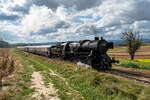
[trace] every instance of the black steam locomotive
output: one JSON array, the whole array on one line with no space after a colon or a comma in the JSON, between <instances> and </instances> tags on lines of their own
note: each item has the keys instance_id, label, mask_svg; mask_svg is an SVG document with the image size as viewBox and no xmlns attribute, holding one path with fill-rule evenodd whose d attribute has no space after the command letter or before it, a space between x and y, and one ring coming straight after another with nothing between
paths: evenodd
<instances>
[{"instance_id":1,"label":"black steam locomotive","mask_svg":"<svg viewBox=\"0 0 150 100\"><path fill-rule=\"evenodd\" d=\"M95 37L95 40L84 40L77 42L64 42L58 43L55 45L51 46L47 46L41 47L42 46L36 47L30 46L19 48L22 49L25 51L30 52L36 54L47 56L51 58L56 57L60 57L66 60L78 60L82 62L92 66L94 68L99 70L104 69L111 69L112 65L112 63L115 63L115 60L110 58L107 54L108 49L112 49L113 47L113 43L111 42L107 42L102 36L100 40L99 41L99 37Z\"/></svg>"}]
</instances>

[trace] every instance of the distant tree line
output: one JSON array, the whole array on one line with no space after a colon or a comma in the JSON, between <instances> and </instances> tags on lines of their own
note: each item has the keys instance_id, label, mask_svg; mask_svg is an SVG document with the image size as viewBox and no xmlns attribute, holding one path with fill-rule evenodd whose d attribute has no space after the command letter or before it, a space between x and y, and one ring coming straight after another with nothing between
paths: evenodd
<instances>
[{"instance_id":1,"label":"distant tree line","mask_svg":"<svg viewBox=\"0 0 150 100\"><path fill-rule=\"evenodd\" d=\"M8 42L4 41L1 37L0 40L0 48L8 48L10 46Z\"/></svg>"},{"instance_id":2,"label":"distant tree line","mask_svg":"<svg viewBox=\"0 0 150 100\"><path fill-rule=\"evenodd\" d=\"M145 39L141 40L141 44L142 42L141 46L150 46L150 40L143 40ZM128 46L126 42L127 41L122 41L124 42L117 42L113 44L116 46Z\"/></svg>"}]
</instances>

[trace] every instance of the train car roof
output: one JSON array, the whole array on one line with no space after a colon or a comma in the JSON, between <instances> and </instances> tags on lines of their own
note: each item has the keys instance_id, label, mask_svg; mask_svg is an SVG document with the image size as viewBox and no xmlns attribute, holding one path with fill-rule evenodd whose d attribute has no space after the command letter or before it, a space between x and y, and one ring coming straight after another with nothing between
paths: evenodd
<instances>
[{"instance_id":1,"label":"train car roof","mask_svg":"<svg viewBox=\"0 0 150 100\"><path fill-rule=\"evenodd\" d=\"M26 46L18 46L15 48L24 48Z\"/></svg>"},{"instance_id":2,"label":"train car roof","mask_svg":"<svg viewBox=\"0 0 150 100\"><path fill-rule=\"evenodd\" d=\"M38 46L28 46L26 47L30 47L33 48L31 47L36 48L40 48L38 47L42 48L51 47L53 45L42 45Z\"/></svg>"},{"instance_id":3,"label":"train car roof","mask_svg":"<svg viewBox=\"0 0 150 100\"><path fill-rule=\"evenodd\" d=\"M52 46L53 45L41 45L39 46L20 46L16 48L48 48Z\"/></svg>"}]
</instances>

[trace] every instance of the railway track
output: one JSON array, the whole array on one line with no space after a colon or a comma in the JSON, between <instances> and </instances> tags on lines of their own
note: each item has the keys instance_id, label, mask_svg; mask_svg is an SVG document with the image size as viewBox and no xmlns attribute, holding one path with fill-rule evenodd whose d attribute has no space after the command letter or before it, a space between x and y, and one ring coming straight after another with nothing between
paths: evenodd
<instances>
[{"instance_id":1,"label":"railway track","mask_svg":"<svg viewBox=\"0 0 150 100\"><path fill-rule=\"evenodd\" d=\"M127 79L128 80L136 82L141 84L141 82L143 86L144 85L150 87L150 74L146 74L136 71L130 71L132 70L128 71L123 69L112 68L111 70L107 71L104 72L107 73L119 76Z\"/></svg>"},{"instance_id":2,"label":"railway track","mask_svg":"<svg viewBox=\"0 0 150 100\"><path fill-rule=\"evenodd\" d=\"M125 70L129 68L122 68L112 67L112 69L111 70L101 71L100 72L108 73L113 75L120 76L122 78L124 78L128 80L133 81L140 84L141 85L142 83L142 85L150 87L150 71L149 73L145 73L137 71L131 70L131 68L129 72L129 70ZM67 61L70 62L71 62L78 65L78 66L86 68L89 68L86 66L90 66L89 65L82 63L82 65L80 64L79 66L77 63L77 61L72 61L74 62L71 61Z\"/></svg>"},{"instance_id":3,"label":"railway track","mask_svg":"<svg viewBox=\"0 0 150 100\"><path fill-rule=\"evenodd\" d=\"M150 72L148 73L143 73L142 71L138 71L131 69L130 70L127 68L122 68L112 67L112 69L111 70L99 71L101 72L110 74L118 76L122 78L124 78L128 80L133 81L140 84L150 87ZM82 63L82 65L78 65L78 66L83 67L83 65L86 69L86 64Z\"/></svg>"}]
</instances>

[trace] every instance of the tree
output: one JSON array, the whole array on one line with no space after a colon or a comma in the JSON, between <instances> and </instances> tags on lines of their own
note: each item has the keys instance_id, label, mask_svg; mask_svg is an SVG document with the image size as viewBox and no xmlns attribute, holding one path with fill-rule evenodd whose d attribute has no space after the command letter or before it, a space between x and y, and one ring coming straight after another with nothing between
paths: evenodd
<instances>
[{"instance_id":1,"label":"tree","mask_svg":"<svg viewBox=\"0 0 150 100\"><path fill-rule=\"evenodd\" d=\"M129 31L124 31L126 32L122 33L122 36L123 34L122 39L124 39L128 47L128 52L130 56L131 60L134 60L135 53L140 47L142 43L140 34L138 33L140 32L135 32L132 30L127 30Z\"/></svg>"}]
</instances>

